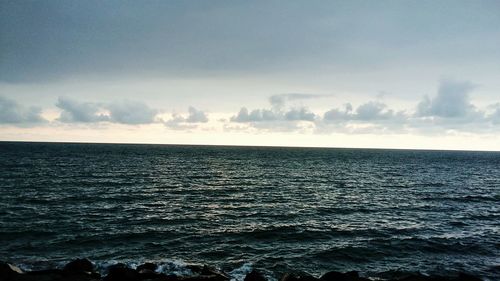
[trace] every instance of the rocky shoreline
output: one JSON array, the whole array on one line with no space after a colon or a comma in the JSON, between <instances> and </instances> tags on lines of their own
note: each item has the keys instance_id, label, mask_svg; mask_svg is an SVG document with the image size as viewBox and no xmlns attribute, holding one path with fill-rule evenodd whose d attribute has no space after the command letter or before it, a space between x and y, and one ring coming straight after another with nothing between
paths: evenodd
<instances>
[{"instance_id":1,"label":"rocky shoreline","mask_svg":"<svg viewBox=\"0 0 500 281\"><path fill-rule=\"evenodd\" d=\"M52 269L32 271L24 271L12 264L4 262L0 262L0 281L115 281L144 281L148 280L157 281L231 281L230 275L211 266L188 265L189 269L193 272L193 275L183 276L158 272L158 265L153 263L147 263L140 265L135 268L131 268L124 264L120 263L108 267L106 274L102 275L96 271L94 264L87 259L77 259L68 263L61 269ZM481 281L481 278L464 273L461 273L456 276L430 276L419 274L411 274L393 279L373 279L361 277L358 272L354 271L342 273L342 272L331 271L324 274L320 277L316 277L306 273L285 273L278 281L368 281L377 280L400 281ZM269 281L260 271L254 269L245 276L244 281Z\"/></svg>"}]
</instances>

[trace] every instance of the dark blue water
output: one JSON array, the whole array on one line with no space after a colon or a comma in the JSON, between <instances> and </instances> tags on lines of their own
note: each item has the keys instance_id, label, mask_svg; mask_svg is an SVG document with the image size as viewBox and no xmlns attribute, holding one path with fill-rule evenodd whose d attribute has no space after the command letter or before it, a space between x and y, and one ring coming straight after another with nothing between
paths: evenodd
<instances>
[{"instance_id":1,"label":"dark blue water","mask_svg":"<svg viewBox=\"0 0 500 281\"><path fill-rule=\"evenodd\" d=\"M207 263L232 272L233 278L252 267L260 268L272 277L289 270L301 270L316 274L331 270L359 270L369 277L393 270L445 274L464 271L495 280L499 276L500 254L500 153L391 150L282 148L137 145L0 143L0 259L35 268L52 265L78 257L88 257L100 265L116 261L124 261L132 264L147 261L163 263L166 270L182 270L183 263Z\"/></svg>"}]
</instances>

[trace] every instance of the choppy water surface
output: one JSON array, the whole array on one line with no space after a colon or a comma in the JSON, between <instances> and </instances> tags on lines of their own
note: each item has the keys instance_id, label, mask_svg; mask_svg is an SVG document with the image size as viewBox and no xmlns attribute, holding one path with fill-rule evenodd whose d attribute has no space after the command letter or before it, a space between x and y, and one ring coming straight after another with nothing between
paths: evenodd
<instances>
[{"instance_id":1,"label":"choppy water surface","mask_svg":"<svg viewBox=\"0 0 500 281\"><path fill-rule=\"evenodd\" d=\"M414 271L443 274L464 271L493 279L499 277L500 253L500 153L341 149L225 147L191 146L70 144L0 143L0 258L26 266L41 267L80 257L88 257L99 264L115 260L128 262L157 261L174 270L182 262L207 263L235 273L251 266L265 270L270 276L277 276L284 271L301 270L316 274L331 270L358 270L370 276L391 270Z\"/></svg>"}]
</instances>

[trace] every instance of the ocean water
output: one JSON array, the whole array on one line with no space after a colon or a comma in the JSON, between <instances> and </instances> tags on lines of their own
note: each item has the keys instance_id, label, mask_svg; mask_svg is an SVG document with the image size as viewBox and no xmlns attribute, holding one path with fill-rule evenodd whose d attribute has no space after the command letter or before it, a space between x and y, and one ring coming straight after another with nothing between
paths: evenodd
<instances>
[{"instance_id":1,"label":"ocean water","mask_svg":"<svg viewBox=\"0 0 500 281\"><path fill-rule=\"evenodd\" d=\"M237 281L252 268L257 268L276 278L286 271L303 271L318 275L330 270L359 270L366 276L382 276L399 272L420 272L430 274L450 274L463 271L494 280L500 277L500 152L486 152L294 148L87 144L14 143L0 143L0 259L10 261L27 268L41 268L58 265L77 257L88 257L103 269L108 264L120 261L132 265L147 261L161 263L163 271L189 274L186 263L210 264L229 272Z\"/></svg>"}]
</instances>

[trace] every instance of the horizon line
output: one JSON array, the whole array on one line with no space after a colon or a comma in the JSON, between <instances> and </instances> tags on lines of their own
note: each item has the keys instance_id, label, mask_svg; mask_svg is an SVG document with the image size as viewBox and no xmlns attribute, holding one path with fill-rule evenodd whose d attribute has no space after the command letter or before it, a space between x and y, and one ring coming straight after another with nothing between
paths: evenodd
<instances>
[{"instance_id":1,"label":"horizon line","mask_svg":"<svg viewBox=\"0 0 500 281\"><path fill-rule=\"evenodd\" d=\"M5 143L18 143L51 144L78 144L101 145L147 145L170 146L198 146L219 147L264 148L298 148L321 149L331 149L376 150L387 150L410 151L440 151L447 152L445 151L454 152L490 152L499 153L500 150L488 150L466 149L453 149L431 148L401 148L379 147L361 147L327 146L308 146L286 145L261 145L239 144L214 144L192 143L169 143L125 142L98 142L76 141L43 141L21 140L0 140L0 144Z\"/></svg>"}]
</instances>

